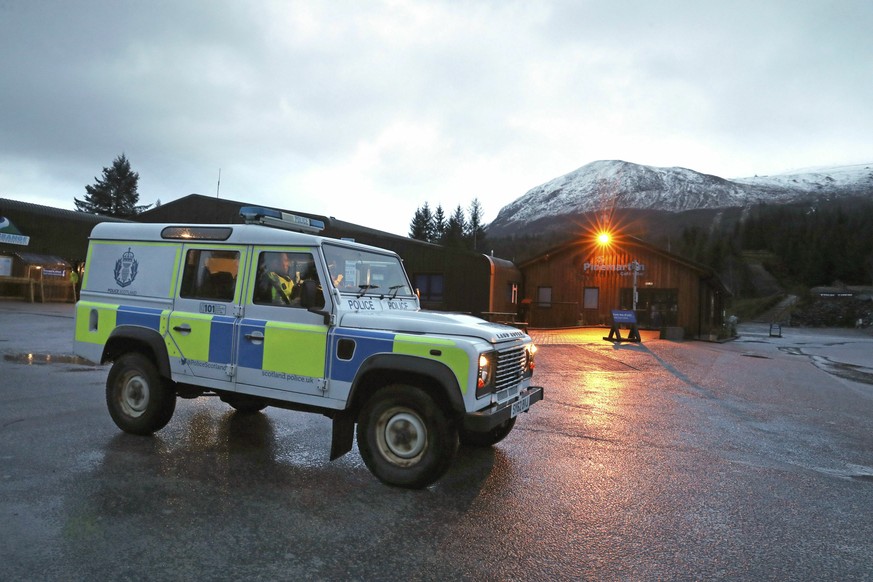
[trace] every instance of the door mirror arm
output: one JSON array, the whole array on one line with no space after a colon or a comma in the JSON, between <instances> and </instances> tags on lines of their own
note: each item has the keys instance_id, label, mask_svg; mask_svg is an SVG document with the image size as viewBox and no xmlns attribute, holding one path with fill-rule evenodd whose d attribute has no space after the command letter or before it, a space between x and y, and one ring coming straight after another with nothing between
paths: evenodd
<instances>
[{"instance_id":1,"label":"door mirror arm","mask_svg":"<svg viewBox=\"0 0 873 582\"><path fill-rule=\"evenodd\" d=\"M332 322L332 315L329 311L322 310L315 308L309 308L308 311L314 314L320 315L324 318L324 323L326 326L330 326Z\"/></svg>"}]
</instances>

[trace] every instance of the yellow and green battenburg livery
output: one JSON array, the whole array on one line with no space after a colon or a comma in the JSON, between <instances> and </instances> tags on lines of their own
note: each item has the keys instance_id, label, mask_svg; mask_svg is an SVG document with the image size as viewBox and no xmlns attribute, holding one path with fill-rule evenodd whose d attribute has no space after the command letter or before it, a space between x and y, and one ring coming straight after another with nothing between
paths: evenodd
<instances>
[{"instance_id":1,"label":"yellow and green battenburg livery","mask_svg":"<svg viewBox=\"0 0 873 582\"><path fill-rule=\"evenodd\" d=\"M258 345L240 343L237 364L246 368L318 378L328 375L335 380L351 383L364 360L377 353L389 353L414 356L441 362L451 369L461 389L465 392L470 366L470 356L451 339L369 330L338 328L332 336L332 345L343 339L355 340L355 354L349 359L335 358L326 371L328 336L326 327L242 318L239 328L240 335L260 331L264 336L264 342ZM232 330L235 317L182 313L191 328L192 341L184 347L184 355L167 332L167 327L174 324L174 315L168 310L128 305L107 304L82 301L77 304L76 341L102 348L108 340L111 332L121 326L135 326L151 329L164 337L169 357L219 364L234 363ZM295 350L279 349L290 345L301 347ZM440 358L430 354L435 348L439 348Z\"/></svg>"}]
</instances>

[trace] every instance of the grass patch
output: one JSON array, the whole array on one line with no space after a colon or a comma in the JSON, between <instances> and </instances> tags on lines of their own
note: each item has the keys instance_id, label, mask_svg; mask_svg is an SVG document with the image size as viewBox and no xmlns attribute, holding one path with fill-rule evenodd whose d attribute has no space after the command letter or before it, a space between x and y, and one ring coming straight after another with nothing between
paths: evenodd
<instances>
[{"instance_id":1,"label":"grass patch","mask_svg":"<svg viewBox=\"0 0 873 582\"><path fill-rule=\"evenodd\" d=\"M730 314L736 315L740 321L747 321L754 318L760 314L765 312L775 306L784 298L784 294L776 294L766 297L734 299L729 310Z\"/></svg>"}]
</instances>

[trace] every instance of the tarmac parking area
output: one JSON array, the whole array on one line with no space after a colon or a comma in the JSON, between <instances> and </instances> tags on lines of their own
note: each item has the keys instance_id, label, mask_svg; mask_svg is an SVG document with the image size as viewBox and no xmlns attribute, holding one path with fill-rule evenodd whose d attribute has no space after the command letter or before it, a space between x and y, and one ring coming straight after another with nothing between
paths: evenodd
<instances>
[{"instance_id":1,"label":"tarmac parking area","mask_svg":"<svg viewBox=\"0 0 873 582\"><path fill-rule=\"evenodd\" d=\"M539 347L535 383L545 386L545 399L523 415L508 438L490 449L462 449L445 478L421 492L383 486L367 471L356 449L335 462L329 462L330 422L319 416L269 408L262 413L241 417L216 398L180 400L170 425L150 438L118 432L106 410L103 391L107 370L72 357L72 304L0 303L0 540L0 579L61 580L124 579L561 580L598 579L872 579L873 526L868 517L873 498L873 362L873 338L867 331L782 329L782 337L771 337L765 326L740 325L740 338L726 343L662 340L643 330L641 344L604 342L605 329L531 330Z\"/></svg>"}]
</instances>

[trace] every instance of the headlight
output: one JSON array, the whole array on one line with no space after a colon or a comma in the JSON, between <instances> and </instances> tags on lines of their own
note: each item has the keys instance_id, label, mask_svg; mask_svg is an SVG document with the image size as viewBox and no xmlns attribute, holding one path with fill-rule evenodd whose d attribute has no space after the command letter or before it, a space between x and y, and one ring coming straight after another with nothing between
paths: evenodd
<instances>
[{"instance_id":1,"label":"headlight","mask_svg":"<svg viewBox=\"0 0 873 582\"><path fill-rule=\"evenodd\" d=\"M495 364L496 358L496 353L492 352L479 355L478 364L477 387L477 398L491 391L494 381Z\"/></svg>"},{"instance_id":2,"label":"headlight","mask_svg":"<svg viewBox=\"0 0 873 582\"><path fill-rule=\"evenodd\" d=\"M525 372L532 373L536 366L535 361L535 355L538 349L532 342L526 348Z\"/></svg>"}]
</instances>

